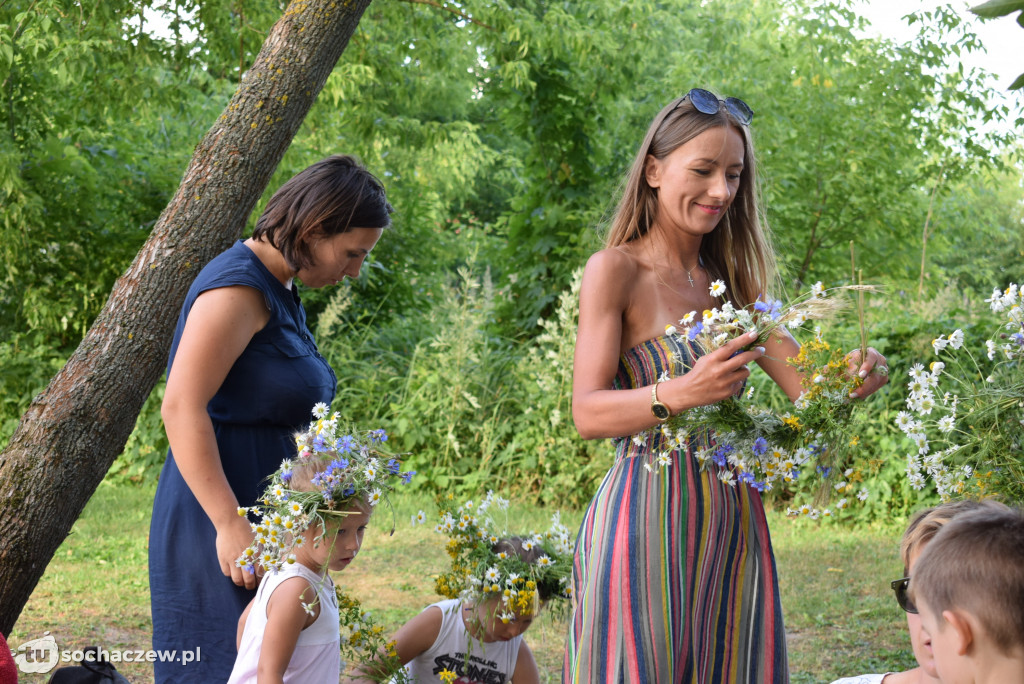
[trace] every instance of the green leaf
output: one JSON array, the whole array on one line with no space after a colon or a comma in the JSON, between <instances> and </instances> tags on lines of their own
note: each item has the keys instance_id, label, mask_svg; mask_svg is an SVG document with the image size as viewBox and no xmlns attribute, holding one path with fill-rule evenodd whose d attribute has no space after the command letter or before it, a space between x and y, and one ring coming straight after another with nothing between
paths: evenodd
<instances>
[{"instance_id":1,"label":"green leaf","mask_svg":"<svg viewBox=\"0 0 1024 684\"><path fill-rule=\"evenodd\" d=\"M990 1L969 9L971 12L983 18L992 18L1004 16L1015 11L1024 10L1024 0L988 0Z\"/></svg>"},{"instance_id":2,"label":"green leaf","mask_svg":"<svg viewBox=\"0 0 1024 684\"><path fill-rule=\"evenodd\" d=\"M1024 74L1020 74L1015 80L1009 87L1009 90L1015 90L1019 89L1024 88Z\"/></svg>"}]
</instances>

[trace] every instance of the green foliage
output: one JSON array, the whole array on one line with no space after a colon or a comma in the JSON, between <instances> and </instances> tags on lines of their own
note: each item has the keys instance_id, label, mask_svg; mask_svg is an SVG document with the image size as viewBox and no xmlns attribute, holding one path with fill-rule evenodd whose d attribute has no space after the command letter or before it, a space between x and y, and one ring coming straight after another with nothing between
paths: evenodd
<instances>
[{"instance_id":1,"label":"green foliage","mask_svg":"<svg viewBox=\"0 0 1024 684\"><path fill-rule=\"evenodd\" d=\"M963 327L964 302L956 287L981 291L1019 277L1024 256L1020 145L995 125L1013 118L1008 106L986 111L987 75L957 69L958 54L983 48L947 7L914 15L918 36L908 45L861 37L863 24L847 2L717 0L712 3L492 1L472 0L455 5L375 1L276 172L250 224L279 184L326 153L355 153L384 181L397 212L360 280L336 289L302 292L321 346L339 373L339 397L352 403L357 420L387 425L419 459L425 486L469 489L491 483L537 501L586 501L613 454L607 443L580 441L570 419L575 271L594 248L647 124L662 105L694 85L741 97L752 105L765 203L788 283L846 280L850 239L855 241L866 281L887 280L891 299L873 301L871 342L888 356L893 369L927 348L936 326ZM0 4L0 338L0 442L84 333L172 193L192 147L217 116L284 4L281 0L209 3L192 0L8 0ZM904 490L893 418L906 393L894 384L873 399L861 443L882 466L864 474L873 496L863 508L865 521L900 513L916 505L918 493ZM160 426L158 390L146 405L114 475L132 481L153 477L167 449Z\"/></svg>"},{"instance_id":2,"label":"green foliage","mask_svg":"<svg viewBox=\"0 0 1024 684\"><path fill-rule=\"evenodd\" d=\"M142 15L153 3L128 0L73 2L66 0L11 1L0 4L0 207L0 255L5 267L0 276L0 339L11 341L4 349L23 355L0 366L0 382L5 388L0 439L6 440L32 395L41 389L79 341L102 306L114 282L135 255L170 196L197 135L196 123L212 121L213 111L229 90L215 87L202 69L176 68L172 47L143 31ZM160 421L151 401L142 424Z\"/></svg>"},{"instance_id":3,"label":"green foliage","mask_svg":"<svg viewBox=\"0 0 1024 684\"><path fill-rule=\"evenodd\" d=\"M886 273L911 278L920 259L919 244L931 190L991 167L993 161L987 149L1012 145L1010 134L978 131L971 121L1009 117L1006 110L990 112L976 89L962 87L965 77L980 85L989 81L984 74L949 73L949 64L962 52L981 49L976 37L964 32L956 15L947 8L919 14L914 20L922 33L909 45L859 37L864 22L842 3L820 3L807 8L789 3L763 2L753 14L746 3L723 2L706 5L704 25L713 27L704 38L703 48L708 52L742 31L745 39L695 70L689 61L677 61L680 81L703 82L725 94L742 96L756 112L753 124L759 150L759 165L764 178L764 199L777 244L785 246L779 258L795 293L817 280L836 282L849 273L848 244L855 241L868 281Z\"/></svg>"},{"instance_id":4,"label":"green foliage","mask_svg":"<svg viewBox=\"0 0 1024 684\"><path fill-rule=\"evenodd\" d=\"M136 483L151 481L156 478L165 460L169 445L160 414L160 410L166 384L161 380L147 399L136 422L135 428L129 437L122 453L111 466L107 474L108 480L115 483L131 482Z\"/></svg>"},{"instance_id":5,"label":"green foliage","mask_svg":"<svg viewBox=\"0 0 1024 684\"><path fill-rule=\"evenodd\" d=\"M16 427L20 416L33 397L44 389L51 378L64 365L64 357L41 341L39 334L16 332L0 342L0 443L5 444Z\"/></svg>"},{"instance_id":6,"label":"green foliage","mask_svg":"<svg viewBox=\"0 0 1024 684\"><path fill-rule=\"evenodd\" d=\"M404 447L413 453L408 463L421 474L424 481L440 489L478 490L492 486L491 462L507 439L510 426L500 419L511 410L505 391L513 360L507 342L488 333L495 303L494 289L488 272L479 277L466 268L459 268L457 281L448 289L432 313L436 326L434 333L421 341L413 352L405 385L391 408L394 413L394 429ZM494 482L493 486L504 487L505 483Z\"/></svg>"},{"instance_id":7,"label":"green foliage","mask_svg":"<svg viewBox=\"0 0 1024 684\"><path fill-rule=\"evenodd\" d=\"M540 332L521 348L511 389L513 394L510 404L514 409L508 418L513 424L513 438L507 450L507 457L497 464L497 469L510 484L510 491L520 496L528 496L548 505L565 502L578 506L585 504L612 463L614 449L608 441L586 441L581 439L572 422L572 373L578 315L579 292L582 275L582 267L574 273L569 287L560 294L551 318L537 320Z\"/></svg>"}]
</instances>

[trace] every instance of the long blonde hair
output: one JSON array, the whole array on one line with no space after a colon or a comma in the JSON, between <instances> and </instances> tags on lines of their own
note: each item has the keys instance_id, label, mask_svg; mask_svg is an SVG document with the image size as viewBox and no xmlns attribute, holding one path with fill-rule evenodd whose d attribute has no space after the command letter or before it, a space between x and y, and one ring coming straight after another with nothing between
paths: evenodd
<instances>
[{"instance_id":1,"label":"long blonde hair","mask_svg":"<svg viewBox=\"0 0 1024 684\"><path fill-rule=\"evenodd\" d=\"M623 193L605 240L605 248L620 246L646 235L657 217L657 191L647 184L645 169L648 154L660 160L682 145L711 128L731 126L741 134L744 146L744 164L736 197L716 228L701 241L700 259L712 279L722 279L727 287L727 295L737 307L755 302L759 296L768 296L768 288L775 286L776 272L775 258L759 197L754 146L749 126L741 125L723 106L713 115L700 113L685 96L674 100L659 112L650 126L624 182Z\"/></svg>"}]
</instances>

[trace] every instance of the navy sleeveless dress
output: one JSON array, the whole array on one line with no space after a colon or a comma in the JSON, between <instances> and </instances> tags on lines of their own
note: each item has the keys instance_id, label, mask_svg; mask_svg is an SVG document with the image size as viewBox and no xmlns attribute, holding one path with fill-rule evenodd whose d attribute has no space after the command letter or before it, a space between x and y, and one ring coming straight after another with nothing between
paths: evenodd
<instances>
[{"instance_id":1,"label":"navy sleeveless dress","mask_svg":"<svg viewBox=\"0 0 1024 684\"><path fill-rule=\"evenodd\" d=\"M306 325L305 313L296 290L284 287L241 240L206 265L190 288L175 330L168 367L170 372L188 313L199 294L211 289L239 285L257 288L264 296L271 313L267 326L256 334L226 376L225 381L208 405L224 470L229 483L242 507L254 504L266 477L278 468L281 461L294 455L296 431L304 429L312 418L311 409L316 402L331 402L337 383L332 369L320 354ZM175 651L169 662L155 662L155 678L157 683L190 682L209 684L227 681L234 663L237 620L255 592L237 586L220 571L215 545L215 529L179 473L173 454L169 453L161 474L154 503L149 542L149 566L154 650ZM183 652L191 652L193 662L183 663Z\"/></svg>"}]
</instances>

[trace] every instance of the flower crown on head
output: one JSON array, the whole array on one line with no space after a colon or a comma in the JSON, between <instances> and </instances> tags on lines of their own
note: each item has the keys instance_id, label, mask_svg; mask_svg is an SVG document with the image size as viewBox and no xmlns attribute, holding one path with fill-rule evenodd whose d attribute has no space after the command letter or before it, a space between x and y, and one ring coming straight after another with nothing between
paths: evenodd
<instances>
[{"instance_id":1,"label":"flower crown on head","mask_svg":"<svg viewBox=\"0 0 1024 684\"><path fill-rule=\"evenodd\" d=\"M571 597L572 542L568 528L560 520L560 512L553 513L551 527L544 533L513 535L501 530L489 514L491 507L506 511L510 502L489 491L483 501L476 507L471 500L455 508L450 494L438 501L440 520L434 531L448 537L447 551L452 560L451 570L439 576L435 586L437 593L448 598L460 598L475 603L485 602L493 598L500 598L498 617L507 624L517 616L535 615L540 601ZM426 522L422 511L412 519L414 524Z\"/></svg>"},{"instance_id":2,"label":"flower crown on head","mask_svg":"<svg viewBox=\"0 0 1024 684\"><path fill-rule=\"evenodd\" d=\"M401 461L383 447L388 438L384 430L340 430L338 413L328 414L329 407L321 402L313 407L314 420L306 431L296 436L297 458L283 460L279 469L270 476L269 483L256 505L237 509L240 516L249 516L255 539L236 561L236 565L253 574L258 569L275 572L296 561L292 549L306 544L305 531L320 525L319 541L325 534L325 518L347 516L351 505L360 503L375 508L393 490L397 480L408 483L416 471L401 471Z\"/></svg>"}]
</instances>

